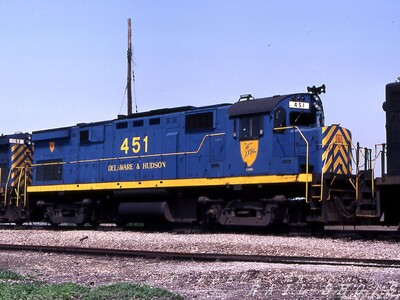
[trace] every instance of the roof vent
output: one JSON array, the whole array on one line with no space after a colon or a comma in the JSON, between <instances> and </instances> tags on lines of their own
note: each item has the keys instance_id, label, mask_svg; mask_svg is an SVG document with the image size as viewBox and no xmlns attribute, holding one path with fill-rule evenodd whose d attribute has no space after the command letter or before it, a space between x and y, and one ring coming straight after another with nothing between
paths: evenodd
<instances>
[{"instance_id":1,"label":"roof vent","mask_svg":"<svg viewBox=\"0 0 400 300\"><path fill-rule=\"evenodd\" d=\"M240 97L238 101L238 102L245 101L254 100L254 97L250 94L243 94L245 95L240 95Z\"/></svg>"}]
</instances>

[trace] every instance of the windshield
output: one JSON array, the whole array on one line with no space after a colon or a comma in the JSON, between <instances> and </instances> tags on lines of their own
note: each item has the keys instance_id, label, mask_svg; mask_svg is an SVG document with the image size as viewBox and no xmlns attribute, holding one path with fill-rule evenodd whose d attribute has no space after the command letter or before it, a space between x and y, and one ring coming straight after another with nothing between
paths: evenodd
<instances>
[{"instance_id":1,"label":"windshield","mask_svg":"<svg viewBox=\"0 0 400 300\"><path fill-rule=\"evenodd\" d=\"M310 100L310 107L307 102L299 102L299 104L293 106L294 110L290 111L289 116L289 121L292 126L324 126L324 114L321 100L317 95L313 95ZM292 103L297 103L296 101Z\"/></svg>"}]
</instances>

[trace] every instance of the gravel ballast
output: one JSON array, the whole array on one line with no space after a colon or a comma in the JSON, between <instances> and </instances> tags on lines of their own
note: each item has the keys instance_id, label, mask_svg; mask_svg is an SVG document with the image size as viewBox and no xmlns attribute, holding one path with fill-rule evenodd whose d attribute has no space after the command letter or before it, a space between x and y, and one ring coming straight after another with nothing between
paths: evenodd
<instances>
[{"instance_id":1,"label":"gravel ballast","mask_svg":"<svg viewBox=\"0 0 400 300\"><path fill-rule=\"evenodd\" d=\"M119 282L144 283L154 286L165 288L182 295L187 299L400 299L400 268L368 268L345 266L292 265L257 263L223 262L208 262L169 261L153 259L73 256L45 253L1 251L0 260L0 268L11 270L23 275L33 276L37 279L52 283L71 282L92 286ZM64 245L78 247L84 247L166 251L200 252L305 256L366 258L377 259L400 259L398 244L392 242L336 239L305 237L292 237L237 234L183 234L109 231L109 232L95 231L0 230L0 244Z\"/></svg>"}]
</instances>

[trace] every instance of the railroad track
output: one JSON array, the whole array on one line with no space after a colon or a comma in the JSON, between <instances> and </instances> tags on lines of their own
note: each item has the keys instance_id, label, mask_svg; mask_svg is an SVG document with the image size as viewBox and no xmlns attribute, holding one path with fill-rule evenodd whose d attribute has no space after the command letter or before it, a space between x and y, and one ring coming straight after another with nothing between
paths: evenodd
<instances>
[{"instance_id":1,"label":"railroad track","mask_svg":"<svg viewBox=\"0 0 400 300\"><path fill-rule=\"evenodd\" d=\"M218 233L244 233L266 235L264 234L299 236L311 236L322 237L324 236L336 238L344 237L348 238L372 240L387 240L400 241L400 226L348 226L327 226L322 230L313 230L307 227L299 227L295 226L284 229L271 229L267 230L260 228L239 228L211 227L207 228L188 226L157 226L119 227L113 224L102 224L96 227L90 226L78 226L65 224L58 226L52 226L47 223L26 223L22 225L16 225L12 223L0 223L0 230L35 230L72 231L80 230L103 231L118 231L165 232L192 233L205 233L209 232Z\"/></svg>"},{"instance_id":2,"label":"railroad track","mask_svg":"<svg viewBox=\"0 0 400 300\"><path fill-rule=\"evenodd\" d=\"M74 247L47 246L27 245L0 244L0 250L17 251L29 251L51 253L80 255L99 256L128 257L138 257L152 259L177 260L186 260L211 262L215 261L234 262L255 262L268 263L291 264L302 264L323 265L346 266L371 267L400 268L400 260L376 259L337 258L329 257L312 257L290 256L251 255L228 254L210 253L194 253L172 252L150 251L111 249Z\"/></svg>"}]
</instances>

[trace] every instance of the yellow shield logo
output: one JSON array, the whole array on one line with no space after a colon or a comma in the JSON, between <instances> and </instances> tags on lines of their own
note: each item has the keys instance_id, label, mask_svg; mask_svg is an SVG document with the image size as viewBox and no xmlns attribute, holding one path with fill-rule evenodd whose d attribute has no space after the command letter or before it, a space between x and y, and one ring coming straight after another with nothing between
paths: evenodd
<instances>
[{"instance_id":1,"label":"yellow shield logo","mask_svg":"<svg viewBox=\"0 0 400 300\"><path fill-rule=\"evenodd\" d=\"M258 151L258 140L255 140L251 141L241 141L240 143L240 147L242 160L246 163L246 167L250 167L255 161L257 157Z\"/></svg>"},{"instance_id":2,"label":"yellow shield logo","mask_svg":"<svg viewBox=\"0 0 400 300\"><path fill-rule=\"evenodd\" d=\"M53 152L55 148L55 143L56 142L53 141L49 142L49 148L50 152Z\"/></svg>"}]
</instances>

